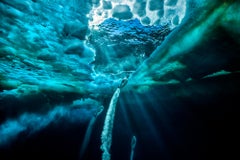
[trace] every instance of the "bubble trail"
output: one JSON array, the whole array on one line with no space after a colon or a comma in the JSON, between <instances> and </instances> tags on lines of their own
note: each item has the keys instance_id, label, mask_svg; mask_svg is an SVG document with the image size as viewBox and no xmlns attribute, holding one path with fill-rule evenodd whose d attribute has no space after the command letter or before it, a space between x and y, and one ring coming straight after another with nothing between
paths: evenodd
<instances>
[{"instance_id":1,"label":"bubble trail","mask_svg":"<svg viewBox=\"0 0 240 160\"><path fill-rule=\"evenodd\" d=\"M133 136L131 142L131 149L130 160L133 160L134 155L134 151L136 146L137 141L136 136Z\"/></svg>"},{"instance_id":2,"label":"bubble trail","mask_svg":"<svg viewBox=\"0 0 240 160\"><path fill-rule=\"evenodd\" d=\"M108 110L106 116L102 133L101 138L102 143L101 147L100 147L103 152L102 156L102 160L110 160L111 158L111 156L109 152L111 147L112 139L112 133L114 121L116 106L120 93L120 88L123 88L127 83L128 79L126 78L124 78L119 86L114 93L111 99Z\"/></svg>"}]
</instances>

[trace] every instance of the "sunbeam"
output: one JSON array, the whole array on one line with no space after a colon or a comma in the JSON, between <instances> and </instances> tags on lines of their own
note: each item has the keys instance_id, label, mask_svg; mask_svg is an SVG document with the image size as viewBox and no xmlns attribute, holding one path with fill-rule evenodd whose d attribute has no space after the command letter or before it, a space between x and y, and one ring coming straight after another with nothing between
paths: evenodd
<instances>
[{"instance_id":1,"label":"sunbeam","mask_svg":"<svg viewBox=\"0 0 240 160\"><path fill-rule=\"evenodd\" d=\"M91 119L89 123L85 134L84 139L82 143L81 150L80 149L79 159L81 160L83 157L89 143L89 139L90 140L93 127L97 118L102 112L104 108L105 107L101 106L99 108Z\"/></svg>"}]
</instances>

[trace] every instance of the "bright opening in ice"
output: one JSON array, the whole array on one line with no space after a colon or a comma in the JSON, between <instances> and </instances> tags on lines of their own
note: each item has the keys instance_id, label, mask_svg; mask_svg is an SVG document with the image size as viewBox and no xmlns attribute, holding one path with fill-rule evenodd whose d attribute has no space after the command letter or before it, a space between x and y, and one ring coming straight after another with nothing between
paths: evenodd
<instances>
[{"instance_id":1,"label":"bright opening in ice","mask_svg":"<svg viewBox=\"0 0 240 160\"><path fill-rule=\"evenodd\" d=\"M160 1L152 0L147 1L145 0L99 0L95 1L89 14L89 28L95 28L105 20L109 18L115 18L123 20L128 20L136 18L140 20L143 25L161 25L166 23L170 23L172 28L173 28L180 24L186 13L186 0L158 0Z\"/></svg>"}]
</instances>

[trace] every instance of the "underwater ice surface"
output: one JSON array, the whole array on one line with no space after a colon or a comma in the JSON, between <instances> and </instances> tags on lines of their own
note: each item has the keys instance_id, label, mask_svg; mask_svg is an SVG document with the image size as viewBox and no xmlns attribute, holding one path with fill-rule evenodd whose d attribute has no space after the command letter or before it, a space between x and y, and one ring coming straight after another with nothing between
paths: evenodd
<instances>
[{"instance_id":1,"label":"underwater ice surface","mask_svg":"<svg viewBox=\"0 0 240 160\"><path fill-rule=\"evenodd\" d=\"M240 2L236 0L223 1L215 0L208 1L204 0L0 0L0 7L0 159L52 159L119 160L143 160L215 159L219 158L232 159L238 158L239 133L238 128L239 124L240 66Z\"/></svg>"}]
</instances>

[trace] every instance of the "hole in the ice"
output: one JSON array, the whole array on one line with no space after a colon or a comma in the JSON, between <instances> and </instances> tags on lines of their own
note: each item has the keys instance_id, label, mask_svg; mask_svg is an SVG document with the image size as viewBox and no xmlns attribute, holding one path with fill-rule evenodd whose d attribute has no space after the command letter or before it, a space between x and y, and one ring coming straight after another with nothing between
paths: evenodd
<instances>
[{"instance_id":1,"label":"hole in the ice","mask_svg":"<svg viewBox=\"0 0 240 160\"><path fill-rule=\"evenodd\" d=\"M115 18L121 20L128 20L137 18L142 24L147 25L161 25L167 23L169 23L171 28L177 27L176 26L174 18L177 16L179 18L179 22L180 24L185 15L186 9L186 0L169 0L159 1L151 0L147 1L143 0L111 0L113 1L107 0L98 0L97 6L93 4L93 5L91 10L88 16L90 21L89 20L89 24L90 28L94 28L96 27L107 19L110 18ZM146 18L148 18L149 24L145 24Z\"/></svg>"},{"instance_id":2,"label":"hole in the ice","mask_svg":"<svg viewBox=\"0 0 240 160\"><path fill-rule=\"evenodd\" d=\"M168 24L162 25L156 25L148 26L142 25L139 19L123 20L118 20L114 18L110 18L99 24L97 30L92 29L88 39L89 43L94 47L96 51L95 64L95 71L107 74L116 74L121 72L124 73L131 71L135 71L138 66L147 58L148 58L157 46L161 44L165 37L169 34L171 30Z\"/></svg>"},{"instance_id":3,"label":"hole in the ice","mask_svg":"<svg viewBox=\"0 0 240 160\"><path fill-rule=\"evenodd\" d=\"M92 9L89 14L89 23L90 33L88 37L88 42L96 49L95 66L95 72L100 73L107 75L121 76L117 78L125 77L130 72L134 72L141 63L150 56L157 46L159 46L165 38L176 26L180 24L185 15L186 5L184 0L179 0L173 4L169 0L161 1L156 1L126 0L116 0L112 1L106 0L100 0L98 5L93 5Z\"/></svg>"}]
</instances>

